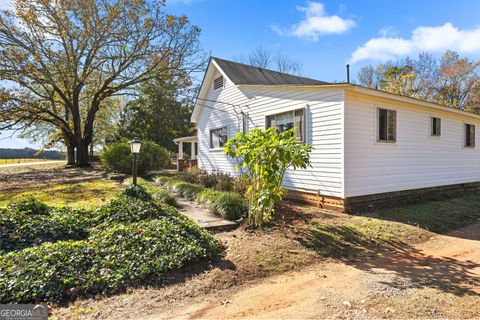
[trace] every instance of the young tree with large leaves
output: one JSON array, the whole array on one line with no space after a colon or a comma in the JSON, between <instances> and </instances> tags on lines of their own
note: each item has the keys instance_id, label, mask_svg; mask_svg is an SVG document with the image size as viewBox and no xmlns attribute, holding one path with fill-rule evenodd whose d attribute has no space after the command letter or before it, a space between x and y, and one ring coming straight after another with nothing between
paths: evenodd
<instances>
[{"instance_id":1,"label":"young tree with large leaves","mask_svg":"<svg viewBox=\"0 0 480 320\"><path fill-rule=\"evenodd\" d=\"M89 164L88 147L92 142L95 119L105 100L132 90L138 85L161 75L172 77L188 77L191 72L198 71L203 64L203 57L200 53L198 39L200 30L189 23L187 18L167 15L164 0L14 0L15 10L0 12L0 78L3 84L0 93L0 129L16 129L33 125L47 124L57 128L61 134L69 152L69 164L73 161L73 151L77 150L76 165L85 166Z\"/></svg>"}]
</instances>

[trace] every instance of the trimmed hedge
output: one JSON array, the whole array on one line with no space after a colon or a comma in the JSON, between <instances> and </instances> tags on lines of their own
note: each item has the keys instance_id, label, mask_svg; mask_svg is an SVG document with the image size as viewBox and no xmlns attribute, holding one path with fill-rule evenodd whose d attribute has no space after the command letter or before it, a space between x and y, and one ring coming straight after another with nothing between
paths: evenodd
<instances>
[{"instance_id":1,"label":"trimmed hedge","mask_svg":"<svg viewBox=\"0 0 480 320\"><path fill-rule=\"evenodd\" d=\"M175 208L161 205L154 201L145 201L125 194L89 214L85 213L84 219L70 211L64 211L64 217L83 225L90 225L88 237L82 240L59 241L51 234L44 239L52 242L0 255L0 303L57 302L86 294L109 293L117 292L129 286L159 281L166 271L181 267L187 263L205 258L215 258L223 253L218 242L207 232L186 216L179 213ZM38 230L26 220L19 220L15 230L30 229L38 233L44 226L39 226ZM28 210L15 212L24 216L31 215ZM2 210L2 216L10 214L7 209ZM54 208L49 210L45 217L49 217Z\"/></svg>"},{"instance_id":2,"label":"trimmed hedge","mask_svg":"<svg viewBox=\"0 0 480 320\"><path fill-rule=\"evenodd\" d=\"M242 196L233 192L222 192L204 188L198 185L178 180L174 178L166 176L158 176L153 179L164 187L171 191L176 192L181 196L189 200L194 201L200 204L206 205L213 214L220 216L225 219L232 220L236 220L244 216L248 210L247 206Z\"/></svg>"}]
</instances>

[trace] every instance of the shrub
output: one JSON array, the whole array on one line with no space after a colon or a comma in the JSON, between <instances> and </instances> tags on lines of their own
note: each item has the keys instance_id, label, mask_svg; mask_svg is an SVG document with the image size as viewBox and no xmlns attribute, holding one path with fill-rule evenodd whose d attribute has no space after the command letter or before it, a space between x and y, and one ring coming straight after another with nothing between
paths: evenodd
<instances>
[{"instance_id":1,"label":"shrub","mask_svg":"<svg viewBox=\"0 0 480 320\"><path fill-rule=\"evenodd\" d=\"M212 188L219 191L233 191L234 177L233 177L226 173L218 172L213 173L209 173L203 170L193 170L189 171L181 172L175 174L175 178L187 182L191 183L198 184L206 188Z\"/></svg>"},{"instance_id":2,"label":"shrub","mask_svg":"<svg viewBox=\"0 0 480 320\"><path fill-rule=\"evenodd\" d=\"M247 211L247 207L244 200L241 195L231 192L222 192L204 188L194 184L177 180L173 178L165 176L158 176L154 179L163 186L171 191L176 192L181 196L187 199L207 206L213 214L221 216L225 219L236 220L244 216Z\"/></svg>"},{"instance_id":3,"label":"shrub","mask_svg":"<svg viewBox=\"0 0 480 320\"><path fill-rule=\"evenodd\" d=\"M204 258L215 258L223 252L218 243L209 233L201 228L191 220L171 207L165 208L157 204L130 197L122 197L117 201L113 201L95 213L102 217L99 222L108 221L99 227L92 226L89 238L85 240L48 243L0 256L0 303L58 302L78 295L117 292L131 285L137 285L160 280L165 271L180 267L189 262Z\"/></svg>"},{"instance_id":4,"label":"shrub","mask_svg":"<svg viewBox=\"0 0 480 320\"><path fill-rule=\"evenodd\" d=\"M104 148L100 155L102 165L105 169L116 172L131 174L133 165L133 157L130 151L130 145L128 141L123 141L121 142L112 144ZM151 141L146 141L142 143L141 151L138 155L137 169L139 176L147 172L158 169L162 166L167 164L170 158L170 154L166 149Z\"/></svg>"},{"instance_id":5,"label":"shrub","mask_svg":"<svg viewBox=\"0 0 480 320\"><path fill-rule=\"evenodd\" d=\"M236 177L233 183L233 187L234 191L242 195L243 196L245 196L249 186L251 185L251 179L248 174L243 174L237 177Z\"/></svg>"},{"instance_id":6,"label":"shrub","mask_svg":"<svg viewBox=\"0 0 480 320\"><path fill-rule=\"evenodd\" d=\"M159 202L166 204L170 206L174 206L175 204L175 197L170 194L167 190L159 189L153 193L152 198Z\"/></svg>"},{"instance_id":7,"label":"shrub","mask_svg":"<svg viewBox=\"0 0 480 320\"><path fill-rule=\"evenodd\" d=\"M69 208L59 208L49 209L40 202L27 199L16 203L1 211L0 230L0 252L7 252L15 250L20 250L33 245L37 245L47 242L54 242L59 240L76 239L85 239L88 235L89 218L87 213L77 210ZM24 205L28 201L30 203L35 203L34 208L42 208L42 213L32 217L32 207Z\"/></svg>"},{"instance_id":8,"label":"shrub","mask_svg":"<svg viewBox=\"0 0 480 320\"><path fill-rule=\"evenodd\" d=\"M232 220L236 220L244 216L248 209L244 200L241 195L231 192L221 192L207 189L201 192L198 196L197 201L201 204L203 204L207 206L213 214L220 216L225 219Z\"/></svg>"}]
</instances>

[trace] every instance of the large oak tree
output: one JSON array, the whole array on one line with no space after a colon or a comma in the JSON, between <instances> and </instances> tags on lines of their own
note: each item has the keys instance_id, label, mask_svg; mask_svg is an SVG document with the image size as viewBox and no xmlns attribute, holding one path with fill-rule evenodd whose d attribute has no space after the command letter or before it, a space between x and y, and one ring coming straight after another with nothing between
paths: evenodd
<instances>
[{"instance_id":1,"label":"large oak tree","mask_svg":"<svg viewBox=\"0 0 480 320\"><path fill-rule=\"evenodd\" d=\"M76 148L76 165L81 166L88 165L88 145L92 143L94 123L99 110L107 99L134 89L138 85L161 75L168 77L187 77L201 67L203 61L198 42L200 29L191 25L185 16L178 17L166 14L164 1L151 0L14 0L14 9L0 12L0 77L2 81L0 96L0 129L16 129L28 126L47 124L58 129L68 150L70 165L74 162L73 154Z\"/></svg>"}]
</instances>

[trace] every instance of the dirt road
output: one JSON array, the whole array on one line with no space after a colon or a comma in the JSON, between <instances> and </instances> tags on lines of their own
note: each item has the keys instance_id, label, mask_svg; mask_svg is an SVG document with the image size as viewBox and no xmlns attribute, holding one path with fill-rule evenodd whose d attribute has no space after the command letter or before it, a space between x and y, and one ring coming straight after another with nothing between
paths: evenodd
<instances>
[{"instance_id":1,"label":"dirt road","mask_svg":"<svg viewBox=\"0 0 480 320\"><path fill-rule=\"evenodd\" d=\"M221 296L209 297L203 302L178 304L169 310L152 311L146 319L250 319L347 318L365 319L376 318L444 318L451 317L480 318L480 223L447 235L443 235L414 247L396 249L358 260L353 259L342 262L334 262L314 266L300 272L290 272L230 290Z\"/></svg>"}]
</instances>

